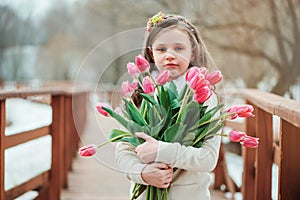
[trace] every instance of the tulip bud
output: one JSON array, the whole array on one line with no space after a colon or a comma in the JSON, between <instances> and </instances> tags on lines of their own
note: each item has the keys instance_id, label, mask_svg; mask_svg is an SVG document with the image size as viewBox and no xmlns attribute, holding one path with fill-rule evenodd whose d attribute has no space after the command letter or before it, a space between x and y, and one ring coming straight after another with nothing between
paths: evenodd
<instances>
[{"instance_id":1,"label":"tulip bud","mask_svg":"<svg viewBox=\"0 0 300 200\"><path fill-rule=\"evenodd\" d=\"M89 144L91 145L84 146L80 148L78 152L81 156L85 156L86 157L94 155L96 152L97 146L93 144Z\"/></svg>"},{"instance_id":2,"label":"tulip bud","mask_svg":"<svg viewBox=\"0 0 300 200\"><path fill-rule=\"evenodd\" d=\"M186 74L185 78L187 82L190 82L194 77L199 75L199 68L197 67L193 67L189 68Z\"/></svg>"},{"instance_id":3,"label":"tulip bud","mask_svg":"<svg viewBox=\"0 0 300 200\"><path fill-rule=\"evenodd\" d=\"M98 104L97 102L96 108L100 114L102 114L104 116L108 117L109 115L109 113L103 109L103 107L107 108L112 109L111 106L105 103L101 102L99 102Z\"/></svg>"},{"instance_id":4,"label":"tulip bud","mask_svg":"<svg viewBox=\"0 0 300 200\"><path fill-rule=\"evenodd\" d=\"M150 78L151 77L146 76L146 78L145 76L142 82L143 90L145 94L149 94L154 93L155 89L155 85L154 84Z\"/></svg>"},{"instance_id":5,"label":"tulip bud","mask_svg":"<svg viewBox=\"0 0 300 200\"><path fill-rule=\"evenodd\" d=\"M240 143L244 146L250 148L254 148L258 147L259 143L259 138L257 138L249 136L245 136L241 142Z\"/></svg>"},{"instance_id":6,"label":"tulip bud","mask_svg":"<svg viewBox=\"0 0 300 200\"><path fill-rule=\"evenodd\" d=\"M166 70L156 76L155 81L156 79L157 84L162 85L163 85L170 80L171 75L170 71Z\"/></svg>"},{"instance_id":7,"label":"tulip bud","mask_svg":"<svg viewBox=\"0 0 300 200\"><path fill-rule=\"evenodd\" d=\"M141 72L145 72L149 71L150 65L148 61L141 55L139 55L135 57L136 65L140 71Z\"/></svg>"},{"instance_id":8,"label":"tulip bud","mask_svg":"<svg viewBox=\"0 0 300 200\"><path fill-rule=\"evenodd\" d=\"M214 85L221 81L223 77L220 71L218 70L213 72L212 72L206 75L206 79L210 82L211 85Z\"/></svg>"},{"instance_id":9,"label":"tulip bud","mask_svg":"<svg viewBox=\"0 0 300 200\"><path fill-rule=\"evenodd\" d=\"M138 82L134 82L130 84L129 81L124 81L126 82L122 82L122 92L123 96L128 98L131 97L138 85Z\"/></svg>"},{"instance_id":10,"label":"tulip bud","mask_svg":"<svg viewBox=\"0 0 300 200\"><path fill-rule=\"evenodd\" d=\"M231 119L234 119L238 117L247 117L254 116L254 114L252 113L254 110L253 106L249 105L235 105L226 110L226 112L231 113Z\"/></svg>"},{"instance_id":11,"label":"tulip bud","mask_svg":"<svg viewBox=\"0 0 300 200\"><path fill-rule=\"evenodd\" d=\"M211 89L207 86L206 86L204 87L203 87L200 89L196 91L195 92L194 96L194 100L199 103L203 103L211 97L212 93Z\"/></svg>"},{"instance_id":12,"label":"tulip bud","mask_svg":"<svg viewBox=\"0 0 300 200\"><path fill-rule=\"evenodd\" d=\"M229 136L228 136L231 141L234 142L241 142L244 138L246 135L246 133L239 131L235 130L231 130L233 131L230 131Z\"/></svg>"},{"instance_id":13,"label":"tulip bud","mask_svg":"<svg viewBox=\"0 0 300 200\"><path fill-rule=\"evenodd\" d=\"M137 67L135 63L129 62L127 65L127 69L129 74L132 78L137 79L139 76L141 72L138 67Z\"/></svg>"}]
</instances>

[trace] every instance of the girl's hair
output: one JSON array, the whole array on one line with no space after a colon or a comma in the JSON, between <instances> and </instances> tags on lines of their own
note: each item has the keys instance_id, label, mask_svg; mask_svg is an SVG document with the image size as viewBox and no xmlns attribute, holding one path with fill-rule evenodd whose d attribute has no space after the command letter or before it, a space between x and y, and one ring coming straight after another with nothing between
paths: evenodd
<instances>
[{"instance_id":1,"label":"girl's hair","mask_svg":"<svg viewBox=\"0 0 300 200\"><path fill-rule=\"evenodd\" d=\"M192 47L192 54L194 59L191 60L189 67L196 66L209 68L212 67L216 67L206 47L201 38L200 34L194 26L183 17L178 15L168 15L163 17L160 21L154 24L146 33L144 44L143 54L150 64L150 70L153 71L155 66L152 53L152 46L158 35L164 31L169 30L173 28L177 28L187 33L190 39ZM133 94L132 98L135 104L138 106L141 104L142 98L139 93L144 91L140 88Z\"/></svg>"},{"instance_id":2,"label":"girl's hair","mask_svg":"<svg viewBox=\"0 0 300 200\"><path fill-rule=\"evenodd\" d=\"M194 26L183 17L178 15L168 15L163 17L162 21L155 23L153 27L147 32L145 37L143 55L147 59L149 63L154 63L152 52L152 46L158 35L164 31L169 30L173 28L177 28L187 33L190 39L192 47L192 52L194 59L191 60L189 67L196 66L209 68L212 67L216 67L204 43L203 42L199 32ZM151 70L154 70L151 64Z\"/></svg>"}]
</instances>

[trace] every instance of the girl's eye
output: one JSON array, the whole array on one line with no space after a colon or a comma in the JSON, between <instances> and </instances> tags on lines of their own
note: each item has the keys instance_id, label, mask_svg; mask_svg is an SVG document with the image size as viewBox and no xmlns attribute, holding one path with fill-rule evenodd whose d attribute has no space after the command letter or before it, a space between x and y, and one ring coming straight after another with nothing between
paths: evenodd
<instances>
[{"instance_id":1,"label":"girl's eye","mask_svg":"<svg viewBox=\"0 0 300 200\"><path fill-rule=\"evenodd\" d=\"M177 51L181 51L185 48L181 47L176 47L175 50Z\"/></svg>"},{"instance_id":2,"label":"girl's eye","mask_svg":"<svg viewBox=\"0 0 300 200\"><path fill-rule=\"evenodd\" d=\"M166 51L166 48L162 47L160 47L155 50L162 52Z\"/></svg>"}]
</instances>

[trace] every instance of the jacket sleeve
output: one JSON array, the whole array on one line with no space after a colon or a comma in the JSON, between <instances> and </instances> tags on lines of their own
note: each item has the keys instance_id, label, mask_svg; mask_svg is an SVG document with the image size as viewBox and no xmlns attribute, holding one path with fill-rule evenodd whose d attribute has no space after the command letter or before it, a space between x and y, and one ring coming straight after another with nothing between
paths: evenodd
<instances>
[{"instance_id":1,"label":"jacket sleeve","mask_svg":"<svg viewBox=\"0 0 300 200\"><path fill-rule=\"evenodd\" d=\"M128 143L122 142L118 142L116 147L115 158L117 164L122 171L123 172L125 172L128 178L129 179L136 183L139 183L145 185L149 185L142 179L141 174L142 171L146 165L138 158L135 152L135 147Z\"/></svg>"},{"instance_id":2,"label":"jacket sleeve","mask_svg":"<svg viewBox=\"0 0 300 200\"><path fill-rule=\"evenodd\" d=\"M185 146L178 143L168 143L159 141L158 150L157 156L155 162L163 162L177 168L192 171L210 172L214 169L217 163L220 145L221 137L217 136L205 141L202 146L203 147L197 148L189 146Z\"/></svg>"}]
</instances>

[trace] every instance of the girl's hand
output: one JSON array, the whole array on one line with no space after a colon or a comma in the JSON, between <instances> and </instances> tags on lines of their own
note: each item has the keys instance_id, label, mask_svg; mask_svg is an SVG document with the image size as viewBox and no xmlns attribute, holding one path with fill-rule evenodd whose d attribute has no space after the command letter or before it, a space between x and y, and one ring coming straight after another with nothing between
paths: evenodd
<instances>
[{"instance_id":1,"label":"girl's hand","mask_svg":"<svg viewBox=\"0 0 300 200\"><path fill-rule=\"evenodd\" d=\"M167 164L154 162L155 163L147 164L143 170L141 175L144 181L150 185L160 188L168 188L172 179L173 172L173 168L170 168Z\"/></svg>"},{"instance_id":2,"label":"girl's hand","mask_svg":"<svg viewBox=\"0 0 300 200\"><path fill-rule=\"evenodd\" d=\"M158 147L158 141L152 137L142 132L138 132L137 131L136 136L145 140L146 141L142 144L136 147L135 152L136 152L138 157L145 163L150 163L155 161L157 153Z\"/></svg>"}]
</instances>

